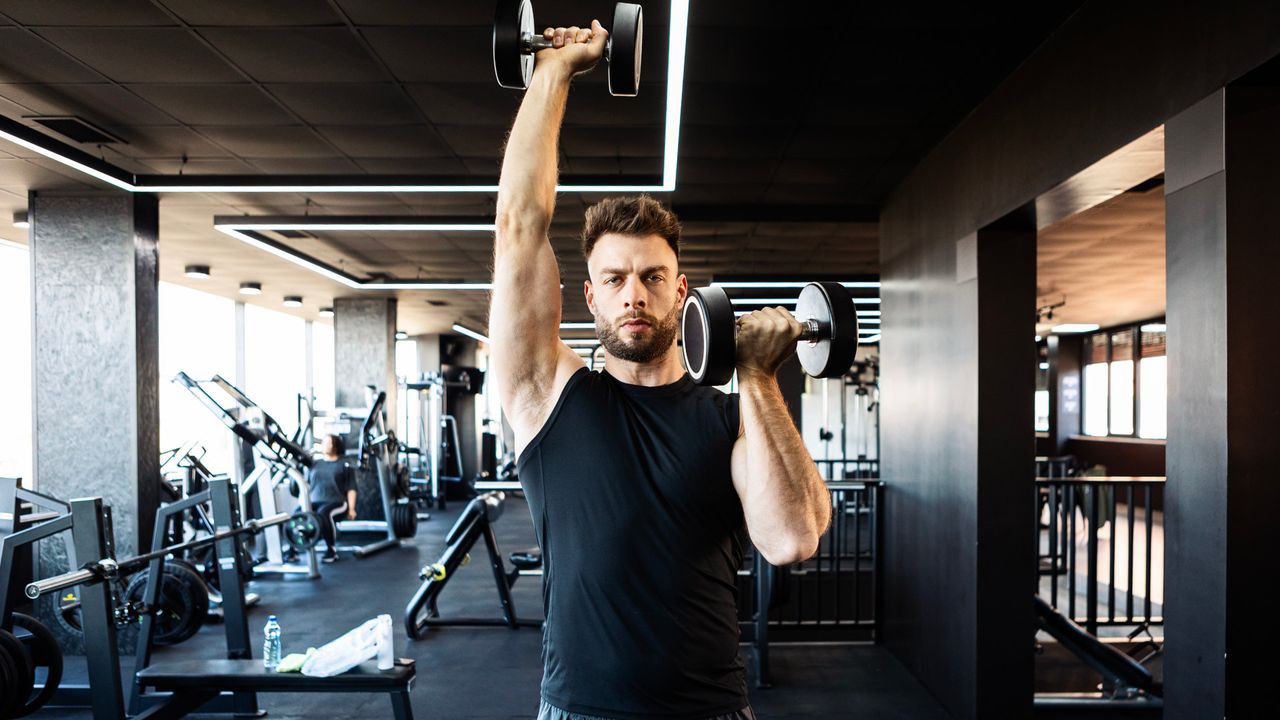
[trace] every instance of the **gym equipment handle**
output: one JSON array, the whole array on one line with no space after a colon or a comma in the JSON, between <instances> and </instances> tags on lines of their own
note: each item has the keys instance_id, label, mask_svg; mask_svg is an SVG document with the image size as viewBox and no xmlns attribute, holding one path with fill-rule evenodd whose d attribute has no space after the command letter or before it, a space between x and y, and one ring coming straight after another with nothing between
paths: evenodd
<instances>
[{"instance_id":1,"label":"gym equipment handle","mask_svg":"<svg viewBox=\"0 0 1280 720\"><path fill-rule=\"evenodd\" d=\"M279 513L268 518L247 521L241 527L222 531L208 537L190 541L118 562L108 558L86 564L83 568L30 583L24 588L27 598L34 600L45 594L92 582L113 578L122 573L127 574L146 565L152 561L168 555L202 547L247 532L255 532L285 522L292 516L288 513Z\"/></svg>"}]
</instances>

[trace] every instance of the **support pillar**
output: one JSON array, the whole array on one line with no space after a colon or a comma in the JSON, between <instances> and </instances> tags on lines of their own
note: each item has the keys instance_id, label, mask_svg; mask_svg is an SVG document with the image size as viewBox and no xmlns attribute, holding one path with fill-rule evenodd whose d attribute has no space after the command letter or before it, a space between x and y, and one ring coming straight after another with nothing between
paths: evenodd
<instances>
[{"instance_id":1,"label":"support pillar","mask_svg":"<svg viewBox=\"0 0 1280 720\"><path fill-rule=\"evenodd\" d=\"M62 499L99 495L113 510L117 554L124 556L150 544L158 498L159 457L158 418L158 200L151 194L67 194L31 191L29 198L33 313L33 434L35 490ZM60 563L53 547L42 547L41 572L58 571Z\"/></svg>"},{"instance_id":2,"label":"support pillar","mask_svg":"<svg viewBox=\"0 0 1280 720\"><path fill-rule=\"evenodd\" d=\"M1047 340L1049 372L1048 387L1050 395L1048 436L1051 449L1050 455L1059 456L1066 454L1066 446L1072 436L1081 433L1082 388L1082 338L1077 335L1048 335Z\"/></svg>"},{"instance_id":3,"label":"support pillar","mask_svg":"<svg viewBox=\"0 0 1280 720\"><path fill-rule=\"evenodd\" d=\"M884 326L882 345L882 476L886 483L884 541L883 642L956 719L1029 717L1032 711L1035 560L1033 544L1035 513L1033 484L1035 359L1034 328L1036 230L1033 212L1027 207L960 239L933 237L921 231L913 210L881 216Z\"/></svg>"},{"instance_id":4,"label":"support pillar","mask_svg":"<svg viewBox=\"0 0 1280 720\"><path fill-rule=\"evenodd\" d=\"M1272 78L1246 78L1217 92L1166 122L1166 205L1169 398L1165 518L1165 719L1243 717L1270 705L1277 662L1269 646L1258 638L1272 606L1260 583L1280 570L1275 544L1274 512L1280 501L1274 438L1280 433L1280 377L1274 366L1280 345L1274 326L1275 268L1280 267L1275 204L1280 192L1280 84Z\"/></svg>"},{"instance_id":5,"label":"support pillar","mask_svg":"<svg viewBox=\"0 0 1280 720\"><path fill-rule=\"evenodd\" d=\"M334 299L334 337L336 406L341 407L366 407L365 387L371 385L387 393L387 415L389 427L394 427L398 416L396 406L397 384L395 372L395 336L397 325L397 306L395 298L379 297L349 297Z\"/></svg>"}]
</instances>

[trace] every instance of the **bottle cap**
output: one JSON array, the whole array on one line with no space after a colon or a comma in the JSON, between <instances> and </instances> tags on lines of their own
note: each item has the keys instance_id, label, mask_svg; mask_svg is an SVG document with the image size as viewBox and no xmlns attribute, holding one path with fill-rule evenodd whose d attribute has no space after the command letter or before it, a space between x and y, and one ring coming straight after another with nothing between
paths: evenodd
<instances>
[{"instance_id":1,"label":"bottle cap","mask_svg":"<svg viewBox=\"0 0 1280 720\"><path fill-rule=\"evenodd\" d=\"M273 622L277 621L277 616L275 615L269 615L268 618L268 622Z\"/></svg>"}]
</instances>

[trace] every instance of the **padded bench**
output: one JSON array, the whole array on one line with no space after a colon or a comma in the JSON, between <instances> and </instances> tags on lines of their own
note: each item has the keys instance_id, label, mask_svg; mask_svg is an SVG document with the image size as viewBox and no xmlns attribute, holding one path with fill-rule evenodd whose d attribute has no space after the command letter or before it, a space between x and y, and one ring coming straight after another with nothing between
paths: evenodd
<instances>
[{"instance_id":1,"label":"padded bench","mask_svg":"<svg viewBox=\"0 0 1280 720\"><path fill-rule=\"evenodd\" d=\"M151 720L184 717L225 691L308 693L388 693L391 697L393 716L397 720L413 720L409 692L417 673L413 660L398 660L391 670L379 671L374 661L368 661L343 674L326 678L309 677L298 673L280 673L265 670L261 659L215 659L162 662L145 668L136 674L142 687L171 692L171 698L135 717Z\"/></svg>"}]
</instances>

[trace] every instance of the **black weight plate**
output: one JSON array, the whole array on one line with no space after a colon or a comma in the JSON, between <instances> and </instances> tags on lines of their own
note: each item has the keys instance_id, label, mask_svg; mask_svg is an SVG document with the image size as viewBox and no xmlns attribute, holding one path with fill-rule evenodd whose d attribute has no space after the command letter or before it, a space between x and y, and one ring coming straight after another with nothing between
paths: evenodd
<instances>
[{"instance_id":1,"label":"black weight plate","mask_svg":"<svg viewBox=\"0 0 1280 720\"><path fill-rule=\"evenodd\" d=\"M857 352L857 320L853 302L848 290L838 282L811 283L801 290L794 315L802 323L809 319L817 320L824 329L824 337L815 341L799 341L797 349L799 360L806 373L815 378L842 376L852 364Z\"/></svg>"},{"instance_id":2,"label":"black weight plate","mask_svg":"<svg viewBox=\"0 0 1280 720\"><path fill-rule=\"evenodd\" d=\"M42 623L31 616L15 612L12 616L13 627L25 630L32 635L29 644L30 658L33 664L33 670L43 667L47 669L43 687L33 696L28 696L23 707L19 707L9 716L16 718L25 716L43 707L59 687L63 671L63 654L54 634Z\"/></svg>"},{"instance_id":3,"label":"black weight plate","mask_svg":"<svg viewBox=\"0 0 1280 720\"><path fill-rule=\"evenodd\" d=\"M19 668L17 666L18 659L10 656L10 651L5 644L0 644L0 718L9 718L20 700L19 688L21 685ZM8 633L0 629L0 633Z\"/></svg>"},{"instance_id":4,"label":"black weight plate","mask_svg":"<svg viewBox=\"0 0 1280 720\"><path fill-rule=\"evenodd\" d=\"M393 513L392 528L396 537L403 539L415 537L418 527L418 520L416 506L412 504L402 504L393 505Z\"/></svg>"},{"instance_id":5,"label":"black weight plate","mask_svg":"<svg viewBox=\"0 0 1280 720\"><path fill-rule=\"evenodd\" d=\"M713 386L724 385L732 378L736 363L735 340L736 327L732 306L726 292L720 287L704 287L691 290L683 310L681 326L682 334L682 349L690 376L697 384Z\"/></svg>"},{"instance_id":6,"label":"black weight plate","mask_svg":"<svg viewBox=\"0 0 1280 720\"><path fill-rule=\"evenodd\" d=\"M616 3L609 39L608 84L610 94L616 96L637 96L640 79L643 33L643 20L642 7L636 3Z\"/></svg>"},{"instance_id":7,"label":"black weight plate","mask_svg":"<svg viewBox=\"0 0 1280 720\"><path fill-rule=\"evenodd\" d=\"M205 602L202 610L193 585L188 584L190 580L189 569L179 566L176 570L166 565L162 578L158 601L153 613L153 643L158 646L174 645L192 637L204 623L208 609L207 590L201 581L200 587L205 589ZM123 594L124 602L137 603L143 601L149 572L143 572L132 576Z\"/></svg>"},{"instance_id":8,"label":"black weight plate","mask_svg":"<svg viewBox=\"0 0 1280 720\"><path fill-rule=\"evenodd\" d=\"M299 552L304 552L313 548L317 545L320 539L320 528L318 515L311 511L294 514L283 524L283 535L289 546Z\"/></svg>"},{"instance_id":9,"label":"black weight plate","mask_svg":"<svg viewBox=\"0 0 1280 720\"><path fill-rule=\"evenodd\" d=\"M8 698L0 698L0 717L15 717L30 696L34 687L35 668L22 642L6 630L0 628L0 655L5 655L12 668L10 675Z\"/></svg>"},{"instance_id":10,"label":"black weight plate","mask_svg":"<svg viewBox=\"0 0 1280 720\"><path fill-rule=\"evenodd\" d=\"M500 86L512 89L527 89L533 71L534 55L523 52L522 39L524 34L534 32L534 20L530 0L497 0L493 32L493 60L495 76Z\"/></svg>"},{"instance_id":11,"label":"black weight plate","mask_svg":"<svg viewBox=\"0 0 1280 720\"><path fill-rule=\"evenodd\" d=\"M210 595L208 585L199 571L188 562L179 560L177 561L167 561L165 571L182 582L188 587L195 602L196 616L198 620L196 631L203 625L208 616L210 604Z\"/></svg>"}]
</instances>

